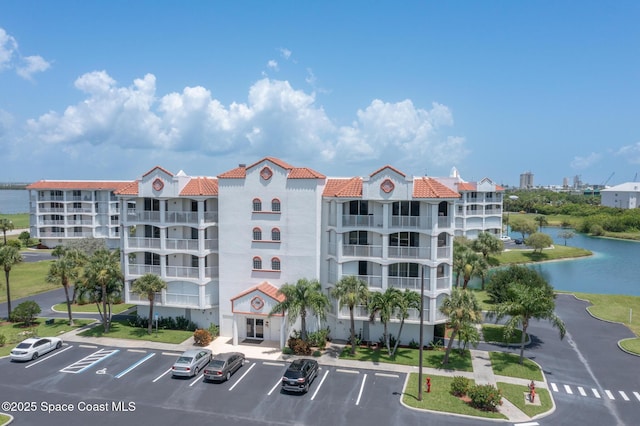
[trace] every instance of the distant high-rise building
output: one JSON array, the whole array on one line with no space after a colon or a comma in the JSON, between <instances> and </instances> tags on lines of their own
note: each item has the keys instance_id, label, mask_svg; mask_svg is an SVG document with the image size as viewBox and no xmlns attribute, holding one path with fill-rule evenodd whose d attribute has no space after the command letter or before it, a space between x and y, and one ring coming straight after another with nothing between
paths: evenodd
<instances>
[{"instance_id":1,"label":"distant high-rise building","mask_svg":"<svg viewBox=\"0 0 640 426\"><path fill-rule=\"evenodd\" d=\"M528 189L533 188L534 184L534 174L529 171L526 172L521 174L520 175L520 189Z\"/></svg>"},{"instance_id":2,"label":"distant high-rise building","mask_svg":"<svg viewBox=\"0 0 640 426\"><path fill-rule=\"evenodd\" d=\"M569 185L569 181L567 177L564 177L563 180L563 189L567 189Z\"/></svg>"}]
</instances>

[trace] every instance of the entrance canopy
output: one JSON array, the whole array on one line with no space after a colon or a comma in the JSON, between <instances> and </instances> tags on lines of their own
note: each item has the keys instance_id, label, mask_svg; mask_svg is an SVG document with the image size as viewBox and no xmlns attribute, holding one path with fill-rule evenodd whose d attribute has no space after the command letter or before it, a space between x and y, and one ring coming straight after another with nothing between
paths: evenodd
<instances>
[{"instance_id":1,"label":"entrance canopy","mask_svg":"<svg viewBox=\"0 0 640 426\"><path fill-rule=\"evenodd\" d=\"M275 305L285 300L284 295L278 293L278 288L266 281L241 293L231 299L233 313L238 314L261 315L268 316ZM280 312L273 315L282 317L284 313Z\"/></svg>"}]
</instances>

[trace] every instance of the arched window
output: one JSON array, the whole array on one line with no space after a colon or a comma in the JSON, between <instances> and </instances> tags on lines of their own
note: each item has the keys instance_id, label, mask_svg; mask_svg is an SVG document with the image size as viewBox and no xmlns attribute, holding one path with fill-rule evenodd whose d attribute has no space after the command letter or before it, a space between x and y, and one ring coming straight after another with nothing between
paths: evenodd
<instances>
[{"instance_id":1,"label":"arched window","mask_svg":"<svg viewBox=\"0 0 640 426\"><path fill-rule=\"evenodd\" d=\"M256 270L261 270L262 268L262 261L260 257L254 257L253 260L253 269Z\"/></svg>"},{"instance_id":2,"label":"arched window","mask_svg":"<svg viewBox=\"0 0 640 426\"><path fill-rule=\"evenodd\" d=\"M281 237L280 230L277 228L273 228L271 232L271 240L274 241L280 241Z\"/></svg>"},{"instance_id":3,"label":"arched window","mask_svg":"<svg viewBox=\"0 0 640 426\"><path fill-rule=\"evenodd\" d=\"M271 208L272 212L279 212L281 211L281 207L280 200L278 199L273 199L271 205L272 203Z\"/></svg>"},{"instance_id":4,"label":"arched window","mask_svg":"<svg viewBox=\"0 0 640 426\"><path fill-rule=\"evenodd\" d=\"M275 271L280 271L281 267L281 263L279 258L274 257L271 261L271 269Z\"/></svg>"},{"instance_id":5,"label":"arched window","mask_svg":"<svg viewBox=\"0 0 640 426\"><path fill-rule=\"evenodd\" d=\"M258 241L262 240L262 233L261 229L256 227L256 228L253 229L253 239L254 241Z\"/></svg>"},{"instance_id":6,"label":"arched window","mask_svg":"<svg viewBox=\"0 0 640 426\"><path fill-rule=\"evenodd\" d=\"M262 204L260 199L256 198L254 198L252 204L253 202L253 210L254 212L258 212L262 211Z\"/></svg>"}]
</instances>

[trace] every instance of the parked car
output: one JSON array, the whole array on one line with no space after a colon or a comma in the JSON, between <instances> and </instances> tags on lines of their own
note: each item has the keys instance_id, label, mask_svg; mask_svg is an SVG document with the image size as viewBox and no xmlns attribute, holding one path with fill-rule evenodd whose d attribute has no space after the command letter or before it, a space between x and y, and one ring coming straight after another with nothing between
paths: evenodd
<instances>
[{"instance_id":1,"label":"parked car","mask_svg":"<svg viewBox=\"0 0 640 426\"><path fill-rule=\"evenodd\" d=\"M524 240L522 239L515 239L514 242L515 244L520 245L524 244Z\"/></svg>"},{"instance_id":2,"label":"parked car","mask_svg":"<svg viewBox=\"0 0 640 426\"><path fill-rule=\"evenodd\" d=\"M203 349L186 350L176 361L172 367L172 376L182 376L191 377L196 375L211 362L212 352L210 349L203 348Z\"/></svg>"},{"instance_id":3,"label":"parked car","mask_svg":"<svg viewBox=\"0 0 640 426\"><path fill-rule=\"evenodd\" d=\"M500 238L501 241L506 242L511 241L511 237L510 237L507 235L502 235Z\"/></svg>"},{"instance_id":4,"label":"parked car","mask_svg":"<svg viewBox=\"0 0 640 426\"><path fill-rule=\"evenodd\" d=\"M286 370L282 379L282 389L286 391L299 392L307 393L308 392L311 382L317 377L319 368L317 361L312 359L297 359L292 362Z\"/></svg>"},{"instance_id":5,"label":"parked car","mask_svg":"<svg viewBox=\"0 0 640 426\"><path fill-rule=\"evenodd\" d=\"M216 354L209 364L204 370L204 381L218 381L229 380L232 374L240 368L244 363L245 357L244 353L235 352Z\"/></svg>"},{"instance_id":6,"label":"parked car","mask_svg":"<svg viewBox=\"0 0 640 426\"><path fill-rule=\"evenodd\" d=\"M11 351L10 356L11 360L20 361L35 360L40 356L61 347L63 343L62 339L55 337L48 337L44 338L34 337L32 338L28 338L20 343Z\"/></svg>"}]
</instances>

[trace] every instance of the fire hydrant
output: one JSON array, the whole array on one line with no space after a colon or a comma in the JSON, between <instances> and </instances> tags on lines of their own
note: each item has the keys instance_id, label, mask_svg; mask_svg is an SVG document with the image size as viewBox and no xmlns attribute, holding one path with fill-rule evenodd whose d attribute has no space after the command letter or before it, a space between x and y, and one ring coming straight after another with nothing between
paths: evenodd
<instances>
[{"instance_id":1,"label":"fire hydrant","mask_svg":"<svg viewBox=\"0 0 640 426\"><path fill-rule=\"evenodd\" d=\"M431 385L431 381L430 377L427 377L426 379L427 393L430 393Z\"/></svg>"}]
</instances>

